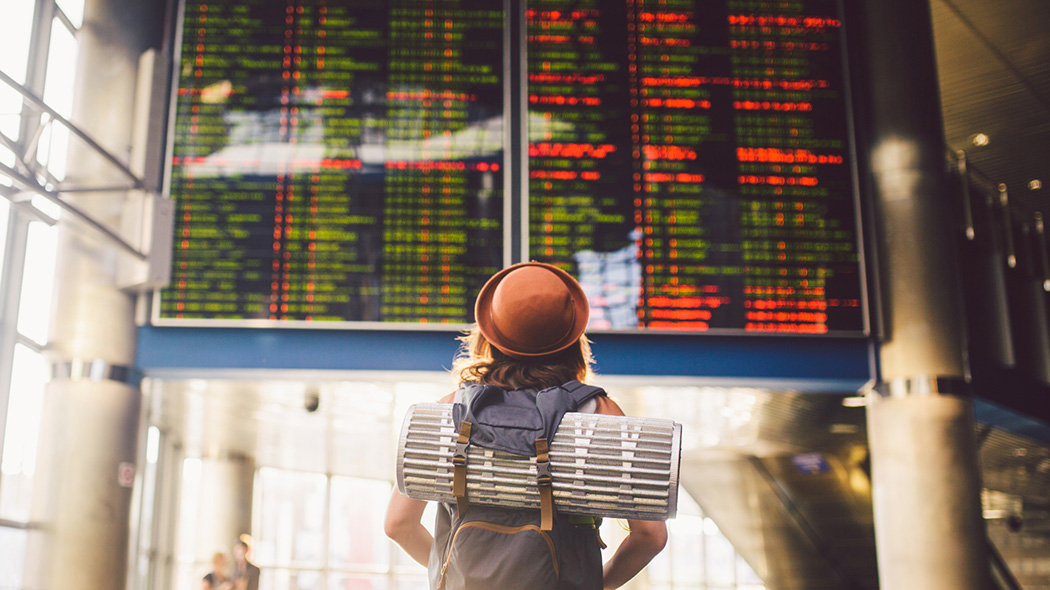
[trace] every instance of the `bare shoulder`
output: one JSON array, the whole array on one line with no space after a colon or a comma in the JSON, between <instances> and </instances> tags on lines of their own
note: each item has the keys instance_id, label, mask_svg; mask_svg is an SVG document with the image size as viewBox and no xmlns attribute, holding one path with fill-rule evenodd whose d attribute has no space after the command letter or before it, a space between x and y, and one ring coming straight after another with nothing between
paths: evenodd
<instances>
[{"instance_id":1,"label":"bare shoulder","mask_svg":"<svg viewBox=\"0 0 1050 590\"><path fill-rule=\"evenodd\" d=\"M595 398L597 405L595 413L601 414L623 416L625 415L623 411L618 404L607 395L600 395Z\"/></svg>"},{"instance_id":2,"label":"bare shoulder","mask_svg":"<svg viewBox=\"0 0 1050 590\"><path fill-rule=\"evenodd\" d=\"M453 392L454 393L450 393L443 397L439 399L437 403L454 403L455 393Z\"/></svg>"}]
</instances>

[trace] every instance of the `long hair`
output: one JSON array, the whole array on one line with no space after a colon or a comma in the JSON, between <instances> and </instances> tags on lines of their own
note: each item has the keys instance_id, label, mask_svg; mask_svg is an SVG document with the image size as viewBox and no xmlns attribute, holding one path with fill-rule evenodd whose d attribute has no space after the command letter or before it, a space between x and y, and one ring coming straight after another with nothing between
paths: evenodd
<instances>
[{"instance_id":1,"label":"long hair","mask_svg":"<svg viewBox=\"0 0 1050 590\"><path fill-rule=\"evenodd\" d=\"M537 390L560 385L573 380L585 382L593 376L593 359L588 339L584 336L565 350L550 355L533 358L514 358L493 347L476 326L460 340L462 344L451 371L458 376L460 386L468 382L497 386L508 390L528 388Z\"/></svg>"}]
</instances>

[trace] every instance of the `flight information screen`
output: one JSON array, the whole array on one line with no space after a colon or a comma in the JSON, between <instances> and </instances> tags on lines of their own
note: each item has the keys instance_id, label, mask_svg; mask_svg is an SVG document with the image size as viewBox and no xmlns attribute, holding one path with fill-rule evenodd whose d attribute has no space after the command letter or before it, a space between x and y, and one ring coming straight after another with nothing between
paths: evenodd
<instances>
[{"instance_id":1,"label":"flight information screen","mask_svg":"<svg viewBox=\"0 0 1050 590\"><path fill-rule=\"evenodd\" d=\"M565 266L579 278L592 302L592 328L781 333L864 333L866 327L842 31L838 2L831 0L621 0L532 0L527 11L530 257Z\"/></svg>"},{"instance_id":2,"label":"flight information screen","mask_svg":"<svg viewBox=\"0 0 1050 590\"><path fill-rule=\"evenodd\" d=\"M222 322L295 325L304 322L466 323L472 321L472 302L485 279L503 266L504 83L503 66L504 13L501 4L477 0L185 0L182 11L181 55L176 65L169 189L177 204L172 281L155 306L155 323Z\"/></svg>"},{"instance_id":3,"label":"flight information screen","mask_svg":"<svg viewBox=\"0 0 1050 590\"><path fill-rule=\"evenodd\" d=\"M841 0L359 0L184 0L171 134L170 191L177 204L172 282L154 302L155 324L303 326L306 322L333 327L466 324L473 321L473 301L485 279L517 257L554 263L578 278L591 299L591 330L863 335L868 331ZM505 181L521 162L526 187ZM524 35L524 50L512 42L508 24Z\"/></svg>"}]
</instances>

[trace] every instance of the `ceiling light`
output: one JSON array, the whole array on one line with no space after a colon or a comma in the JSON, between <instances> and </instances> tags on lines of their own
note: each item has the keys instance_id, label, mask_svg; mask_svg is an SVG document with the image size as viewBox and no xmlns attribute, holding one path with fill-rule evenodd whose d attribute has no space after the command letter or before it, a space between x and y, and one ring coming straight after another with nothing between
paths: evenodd
<instances>
[{"instance_id":1,"label":"ceiling light","mask_svg":"<svg viewBox=\"0 0 1050 590\"><path fill-rule=\"evenodd\" d=\"M1033 179L1028 182L1028 188L1033 191L1038 190L1042 188L1042 184L1041 180L1037 179Z\"/></svg>"},{"instance_id":2,"label":"ceiling light","mask_svg":"<svg viewBox=\"0 0 1050 590\"><path fill-rule=\"evenodd\" d=\"M990 138L987 134L983 133L979 133L972 135L970 139L974 146L981 147L987 146L990 142Z\"/></svg>"}]
</instances>

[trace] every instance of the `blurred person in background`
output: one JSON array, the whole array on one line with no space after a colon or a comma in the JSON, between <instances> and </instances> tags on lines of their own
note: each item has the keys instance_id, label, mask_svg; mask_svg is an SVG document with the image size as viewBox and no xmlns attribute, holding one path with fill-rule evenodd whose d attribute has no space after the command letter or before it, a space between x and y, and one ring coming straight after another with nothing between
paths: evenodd
<instances>
[{"instance_id":1,"label":"blurred person in background","mask_svg":"<svg viewBox=\"0 0 1050 590\"><path fill-rule=\"evenodd\" d=\"M227 574L228 559L226 554L222 552L215 552L211 558L212 570L202 578L201 590L232 590L233 586Z\"/></svg>"},{"instance_id":2,"label":"blurred person in background","mask_svg":"<svg viewBox=\"0 0 1050 590\"><path fill-rule=\"evenodd\" d=\"M232 578L232 590L259 590L260 570L256 565L247 560L251 547L251 537L246 534L242 534L235 543L234 548L234 556L235 560Z\"/></svg>"}]
</instances>

